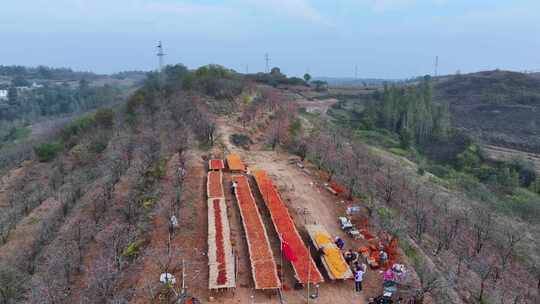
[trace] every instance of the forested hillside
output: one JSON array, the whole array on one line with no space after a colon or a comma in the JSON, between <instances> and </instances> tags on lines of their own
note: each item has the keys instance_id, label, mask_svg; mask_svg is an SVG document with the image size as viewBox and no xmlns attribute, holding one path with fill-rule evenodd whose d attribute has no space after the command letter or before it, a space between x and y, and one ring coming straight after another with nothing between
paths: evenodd
<instances>
[{"instance_id":1,"label":"forested hillside","mask_svg":"<svg viewBox=\"0 0 540 304\"><path fill-rule=\"evenodd\" d=\"M87 72L75 72L69 69L43 67L31 68L16 66L0 66L0 90L7 91L7 98L0 100L0 149L1 153L0 166L3 169L15 160L23 160L29 158L31 152L31 146L40 142L46 141L64 125L75 117L84 113L95 111L97 108L107 106L111 107L120 104L139 84L141 72L129 72L112 76L98 75Z\"/></svg>"}]
</instances>

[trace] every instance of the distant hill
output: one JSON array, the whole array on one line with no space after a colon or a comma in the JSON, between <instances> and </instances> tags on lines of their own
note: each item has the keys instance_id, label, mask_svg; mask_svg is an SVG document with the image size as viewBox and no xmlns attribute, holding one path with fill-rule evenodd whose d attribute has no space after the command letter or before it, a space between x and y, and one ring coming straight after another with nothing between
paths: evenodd
<instances>
[{"instance_id":1,"label":"distant hill","mask_svg":"<svg viewBox=\"0 0 540 304\"><path fill-rule=\"evenodd\" d=\"M449 102L453 125L458 128L466 129L473 135L485 143L538 153L540 152L540 75L496 70L462 75L445 76L437 79L434 88L434 99L439 102Z\"/></svg>"},{"instance_id":2,"label":"distant hill","mask_svg":"<svg viewBox=\"0 0 540 304\"><path fill-rule=\"evenodd\" d=\"M402 82L402 80L390 79L366 78L359 78L359 79L347 77L315 77L314 80L326 81L329 85L334 86L381 86L386 83L397 83Z\"/></svg>"}]
</instances>

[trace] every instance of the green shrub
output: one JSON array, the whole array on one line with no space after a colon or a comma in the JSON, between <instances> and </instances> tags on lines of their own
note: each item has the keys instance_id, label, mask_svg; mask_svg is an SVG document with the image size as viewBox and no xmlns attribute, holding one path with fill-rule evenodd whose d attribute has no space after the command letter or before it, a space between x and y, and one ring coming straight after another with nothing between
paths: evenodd
<instances>
[{"instance_id":1,"label":"green shrub","mask_svg":"<svg viewBox=\"0 0 540 304\"><path fill-rule=\"evenodd\" d=\"M250 137L244 134L239 134L235 133L235 134L230 135L230 141L236 146L238 146L248 150L250 145L254 143L253 142L250 138Z\"/></svg>"},{"instance_id":2,"label":"green shrub","mask_svg":"<svg viewBox=\"0 0 540 304\"><path fill-rule=\"evenodd\" d=\"M394 147L399 147L400 143L399 138L394 134L386 130L380 129L374 130L359 130L355 131L355 135L367 143L370 144L389 148Z\"/></svg>"},{"instance_id":3,"label":"green shrub","mask_svg":"<svg viewBox=\"0 0 540 304\"><path fill-rule=\"evenodd\" d=\"M94 127L96 123L94 114L88 114L90 115L85 115L75 120L68 124L62 129L61 136L63 141L68 147L72 147L77 144L77 137L84 131Z\"/></svg>"},{"instance_id":4,"label":"green shrub","mask_svg":"<svg viewBox=\"0 0 540 304\"><path fill-rule=\"evenodd\" d=\"M164 176L165 176L166 170L166 159L160 159L149 171L148 170L146 175L155 179L158 179Z\"/></svg>"},{"instance_id":5,"label":"green shrub","mask_svg":"<svg viewBox=\"0 0 540 304\"><path fill-rule=\"evenodd\" d=\"M540 195L523 188L516 188L511 196L507 197L509 198L502 207L508 212L521 218L529 222L540 222Z\"/></svg>"},{"instance_id":6,"label":"green shrub","mask_svg":"<svg viewBox=\"0 0 540 304\"><path fill-rule=\"evenodd\" d=\"M45 143L38 146L34 147L34 151L40 162L46 162L50 161L55 158L57 154L63 150L63 145L60 141L55 143Z\"/></svg>"},{"instance_id":7,"label":"green shrub","mask_svg":"<svg viewBox=\"0 0 540 304\"><path fill-rule=\"evenodd\" d=\"M444 178L450 175L452 171L453 170L448 167L443 165L436 164L432 164L432 165L427 166L426 170L438 177L443 178Z\"/></svg>"},{"instance_id":8,"label":"green shrub","mask_svg":"<svg viewBox=\"0 0 540 304\"><path fill-rule=\"evenodd\" d=\"M114 123L114 117L115 115L113 110L109 108L99 108L94 115L96 123L101 127L106 129L110 129L113 127Z\"/></svg>"},{"instance_id":9,"label":"green shrub","mask_svg":"<svg viewBox=\"0 0 540 304\"><path fill-rule=\"evenodd\" d=\"M108 143L108 139L101 137L99 137L97 138L91 142L90 149L92 152L96 153L100 153L106 149Z\"/></svg>"},{"instance_id":10,"label":"green shrub","mask_svg":"<svg viewBox=\"0 0 540 304\"><path fill-rule=\"evenodd\" d=\"M142 200L143 208L145 208L147 210L152 209L153 207L157 201L158 200L154 197L147 197Z\"/></svg>"},{"instance_id":11,"label":"green shrub","mask_svg":"<svg viewBox=\"0 0 540 304\"><path fill-rule=\"evenodd\" d=\"M3 141L9 142L10 141L16 141L24 139L28 137L31 133L31 129L27 127L18 127L12 126L9 130L5 136L3 136Z\"/></svg>"},{"instance_id":12,"label":"green shrub","mask_svg":"<svg viewBox=\"0 0 540 304\"><path fill-rule=\"evenodd\" d=\"M142 247L143 241L139 240L140 241L135 241L128 244L128 245L124 250L122 254L125 257L132 258L136 257L139 254L140 250L141 245Z\"/></svg>"},{"instance_id":13,"label":"green shrub","mask_svg":"<svg viewBox=\"0 0 540 304\"><path fill-rule=\"evenodd\" d=\"M410 156L409 155L409 152L403 149L399 148L390 148L389 151L399 156L406 157Z\"/></svg>"}]
</instances>

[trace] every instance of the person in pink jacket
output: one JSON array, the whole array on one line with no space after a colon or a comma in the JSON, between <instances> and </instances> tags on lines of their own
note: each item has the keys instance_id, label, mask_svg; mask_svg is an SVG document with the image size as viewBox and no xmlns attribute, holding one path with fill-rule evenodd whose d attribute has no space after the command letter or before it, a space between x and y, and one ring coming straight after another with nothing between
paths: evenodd
<instances>
[{"instance_id":1,"label":"person in pink jacket","mask_svg":"<svg viewBox=\"0 0 540 304\"><path fill-rule=\"evenodd\" d=\"M395 281L395 277L394 273L390 268L383 273L383 279L385 282L388 281Z\"/></svg>"}]
</instances>

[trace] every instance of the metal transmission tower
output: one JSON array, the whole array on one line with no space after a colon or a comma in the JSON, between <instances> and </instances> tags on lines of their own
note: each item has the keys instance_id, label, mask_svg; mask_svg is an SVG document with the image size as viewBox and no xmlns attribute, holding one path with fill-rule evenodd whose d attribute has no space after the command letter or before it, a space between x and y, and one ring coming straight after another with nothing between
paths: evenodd
<instances>
[{"instance_id":1,"label":"metal transmission tower","mask_svg":"<svg viewBox=\"0 0 540 304\"><path fill-rule=\"evenodd\" d=\"M268 53L265 54L265 59L266 65L265 72L268 73L270 72L270 57Z\"/></svg>"},{"instance_id":2,"label":"metal transmission tower","mask_svg":"<svg viewBox=\"0 0 540 304\"><path fill-rule=\"evenodd\" d=\"M355 65L355 80L358 80L358 65Z\"/></svg>"},{"instance_id":3,"label":"metal transmission tower","mask_svg":"<svg viewBox=\"0 0 540 304\"><path fill-rule=\"evenodd\" d=\"M435 60L434 76L435 77L439 76L438 75L439 58L438 55L437 57L436 55Z\"/></svg>"},{"instance_id":4,"label":"metal transmission tower","mask_svg":"<svg viewBox=\"0 0 540 304\"><path fill-rule=\"evenodd\" d=\"M164 55L162 41L158 41L157 50L157 55L159 62L159 72L161 72L163 68L164 59L165 53Z\"/></svg>"}]
</instances>

